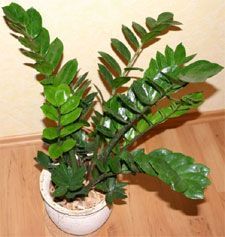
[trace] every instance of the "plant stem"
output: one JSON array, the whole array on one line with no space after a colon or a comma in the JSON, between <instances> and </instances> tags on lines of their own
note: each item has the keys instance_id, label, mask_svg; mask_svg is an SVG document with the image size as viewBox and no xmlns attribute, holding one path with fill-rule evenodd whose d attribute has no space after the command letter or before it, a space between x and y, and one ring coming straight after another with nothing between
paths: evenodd
<instances>
[{"instance_id":1,"label":"plant stem","mask_svg":"<svg viewBox=\"0 0 225 237\"><path fill-rule=\"evenodd\" d=\"M129 62L126 67L133 67L133 66L141 53L142 53L143 50L142 45L137 49L137 50ZM128 75L129 73L129 71L124 70L122 74L121 73L121 77L124 77Z\"/></svg>"}]
</instances>

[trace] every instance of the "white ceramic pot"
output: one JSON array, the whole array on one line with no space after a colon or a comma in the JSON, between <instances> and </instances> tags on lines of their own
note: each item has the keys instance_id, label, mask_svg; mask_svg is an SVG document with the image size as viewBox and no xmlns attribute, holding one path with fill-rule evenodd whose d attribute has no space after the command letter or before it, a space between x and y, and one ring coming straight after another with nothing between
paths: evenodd
<instances>
[{"instance_id":1,"label":"white ceramic pot","mask_svg":"<svg viewBox=\"0 0 225 237\"><path fill-rule=\"evenodd\" d=\"M111 208L108 207L105 201L100 202L97 206L84 210L70 210L61 206L55 202L53 200L49 192L49 190L51 179L51 173L46 170L42 170L40 177L40 190L45 203L46 210L48 214L51 219L59 228L65 232L76 235L83 235L91 233L99 228L105 223L109 216L111 212Z\"/></svg>"}]
</instances>

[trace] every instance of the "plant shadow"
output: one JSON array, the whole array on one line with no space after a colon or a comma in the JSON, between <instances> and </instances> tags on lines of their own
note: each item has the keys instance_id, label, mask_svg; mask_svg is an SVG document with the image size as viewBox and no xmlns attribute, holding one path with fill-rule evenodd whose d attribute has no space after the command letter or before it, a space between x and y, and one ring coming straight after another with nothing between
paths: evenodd
<instances>
[{"instance_id":1,"label":"plant shadow","mask_svg":"<svg viewBox=\"0 0 225 237\"><path fill-rule=\"evenodd\" d=\"M174 191L170 189L171 188L156 178L143 174L138 174L136 175L127 175L123 177L125 181L130 183L130 185L138 185L149 192L155 192L157 193L157 197L158 197L162 200L168 203L169 207L175 210L178 210L189 216L197 216L199 212L198 210L198 206L206 201L204 200L192 200L187 198L181 194ZM148 194L151 195L150 193Z\"/></svg>"}]
</instances>

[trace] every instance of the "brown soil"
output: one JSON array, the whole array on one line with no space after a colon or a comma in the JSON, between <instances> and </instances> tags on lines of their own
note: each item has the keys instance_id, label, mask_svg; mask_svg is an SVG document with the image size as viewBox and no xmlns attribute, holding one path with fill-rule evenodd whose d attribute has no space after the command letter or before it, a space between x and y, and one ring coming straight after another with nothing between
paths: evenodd
<instances>
[{"instance_id":1,"label":"brown soil","mask_svg":"<svg viewBox=\"0 0 225 237\"><path fill-rule=\"evenodd\" d=\"M56 203L63 207L72 210L83 210L95 207L96 205L105 199L105 195L97 191L93 190L91 190L88 195L88 196L83 198L79 198L72 202L69 202L65 199L61 201L60 201ZM55 190L55 189L53 185L51 185L50 188L50 194L52 194Z\"/></svg>"}]
</instances>

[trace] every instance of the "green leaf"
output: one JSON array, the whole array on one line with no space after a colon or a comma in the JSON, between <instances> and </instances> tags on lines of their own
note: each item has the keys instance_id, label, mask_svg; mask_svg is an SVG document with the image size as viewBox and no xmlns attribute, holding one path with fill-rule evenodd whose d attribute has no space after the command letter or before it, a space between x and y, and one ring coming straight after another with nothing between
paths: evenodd
<instances>
[{"instance_id":1,"label":"green leaf","mask_svg":"<svg viewBox=\"0 0 225 237\"><path fill-rule=\"evenodd\" d=\"M49 140L52 140L58 137L59 135L58 128L56 127L48 127L50 128L45 128L43 131L43 138L45 138Z\"/></svg>"},{"instance_id":2,"label":"green leaf","mask_svg":"<svg viewBox=\"0 0 225 237\"><path fill-rule=\"evenodd\" d=\"M33 38L37 37L41 31L42 29L42 20L41 16L39 12L33 8L29 8L31 9L28 9L26 13L27 13L26 30L29 36L31 36Z\"/></svg>"},{"instance_id":3,"label":"green leaf","mask_svg":"<svg viewBox=\"0 0 225 237\"><path fill-rule=\"evenodd\" d=\"M184 61L184 63L186 63L192 60L197 54L192 54L194 55L187 56Z\"/></svg>"},{"instance_id":4,"label":"green leaf","mask_svg":"<svg viewBox=\"0 0 225 237\"><path fill-rule=\"evenodd\" d=\"M25 10L19 5L15 3L11 3L10 5L3 7L3 11L7 18L13 22L23 24L26 22L26 18L27 16Z\"/></svg>"},{"instance_id":5,"label":"green leaf","mask_svg":"<svg viewBox=\"0 0 225 237\"><path fill-rule=\"evenodd\" d=\"M146 33L147 35L147 32L144 27L143 27L139 24L135 22L132 22L132 26L135 32L137 33L140 38L142 38Z\"/></svg>"},{"instance_id":6,"label":"green leaf","mask_svg":"<svg viewBox=\"0 0 225 237\"><path fill-rule=\"evenodd\" d=\"M61 156L63 153L62 147L57 143L53 143L55 144L51 144L48 149L49 154L50 156L53 160Z\"/></svg>"},{"instance_id":7,"label":"green leaf","mask_svg":"<svg viewBox=\"0 0 225 237\"><path fill-rule=\"evenodd\" d=\"M182 192L186 197L193 199L204 199L204 189L211 183L207 177L209 170L207 167L201 164L195 164L193 159L180 153L174 153L168 150L164 149L158 149L148 154L149 158L149 161L153 168L157 172L159 180L160 179L172 187L172 189L178 192Z\"/></svg>"},{"instance_id":8,"label":"green leaf","mask_svg":"<svg viewBox=\"0 0 225 237\"><path fill-rule=\"evenodd\" d=\"M24 49L20 49L21 53L28 57L29 57L36 61L41 61L42 60L42 56L41 58L40 55L31 51L28 51Z\"/></svg>"},{"instance_id":9,"label":"green leaf","mask_svg":"<svg viewBox=\"0 0 225 237\"><path fill-rule=\"evenodd\" d=\"M97 131L104 135L105 136L111 138L115 135L111 130L111 129L108 128L101 125L97 125L96 127Z\"/></svg>"},{"instance_id":10,"label":"green leaf","mask_svg":"<svg viewBox=\"0 0 225 237\"><path fill-rule=\"evenodd\" d=\"M68 189L67 187L60 186L58 187L57 187L53 194L54 197L61 197L65 195L67 193Z\"/></svg>"},{"instance_id":11,"label":"green leaf","mask_svg":"<svg viewBox=\"0 0 225 237\"><path fill-rule=\"evenodd\" d=\"M46 103L42 105L41 108L46 117L55 121L59 120L58 119L58 113L57 109L53 106L49 104Z\"/></svg>"},{"instance_id":12,"label":"green leaf","mask_svg":"<svg viewBox=\"0 0 225 237\"><path fill-rule=\"evenodd\" d=\"M99 52L100 55L107 64L108 65L119 75L121 74L121 69L119 65L113 57L108 54L104 52Z\"/></svg>"},{"instance_id":13,"label":"green leaf","mask_svg":"<svg viewBox=\"0 0 225 237\"><path fill-rule=\"evenodd\" d=\"M170 66L175 64L174 52L172 48L170 48L167 44L165 51L165 56L167 61L167 65L169 65Z\"/></svg>"},{"instance_id":14,"label":"green leaf","mask_svg":"<svg viewBox=\"0 0 225 237\"><path fill-rule=\"evenodd\" d=\"M125 37L128 42L129 43L130 43L135 50L138 48L139 48L139 43L136 37L132 31L127 27L124 25L122 25L122 31Z\"/></svg>"},{"instance_id":15,"label":"green leaf","mask_svg":"<svg viewBox=\"0 0 225 237\"><path fill-rule=\"evenodd\" d=\"M117 174L121 173L121 170L120 157L118 154L117 156L113 156L115 157L109 159L108 162L108 164L113 173Z\"/></svg>"},{"instance_id":16,"label":"green leaf","mask_svg":"<svg viewBox=\"0 0 225 237\"><path fill-rule=\"evenodd\" d=\"M54 183L58 186L64 187L68 187L70 182L70 178L71 178L69 174L68 170L65 164L61 163L58 165L53 169L51 178Z\"/></svg>"},{"instance_id":17,"label":"green leaf","mask_svg":"<svg viewBox=\"0 0 225 237\"><path fill-rule=\"evenodd\" d=\"M44 95L48 102L55 106L57 106L57 105L55 97L55 92L56 94L57 87L50 85L48 85L44 87Z\"/></svg>"},{"instance_id":18,"label":"green leaf","mask_svg":"<svg viewBox=\"0 0 225 237\"><path fill-rule=\"evenodd\" d=\"M66 140L65 140L62 145L61 147L62 147L63 152L66 152L70 150L76 145L76 141L70 138Z\"/></svg>"},{"instance_id":19,"label":"green leaf","mask_svg":"<svg viewBox=\"0 0 225 237\"><path fill-rule=\"evenodd\" d=\"M138 165L142 171L143 172L149 175L153 176L157 176L157 174L153 168L152 167L148 160L148 155L145 154L143 150L136 150L131 154L134 156L134 160Z\"/></svg>"},{"instance_id":20,"label":"green leaf","mask_svg":"<svg viewBox=\"0 0 225 237\"><path fill-rule=\"evenodd\" d=\"M36 46L37 44L37 52L43 56L45 55L48 50L50 43L50 38L48 30L44 28L42 28L40 33L34 40Z\"/></svg>"},{"instance_id":21,"label":"green leaf","mask_svg":"<svg viewBox=\"0 0 225 237\"><path fill-rule=\"evenodd\" d=\"M67 100L71 92L69 86L65 84L61 84L57 86L47 85L44 88L44 94L46 98L52 105L56 106L60 106L64 104Z\"/></svg>"},{"instance_id":22,"label":"green leaf","mask_svg":"<svg viewBox=\"0 0 225 237\"><path fill-rule=\"evenodd\" d=\"M123 118L119 112L117 112L110 108L106 106L104 106L104 110L105 112L113 117L120 122L124 124L126 124L129 122Z\"/></svg>"},{"instance_id":23,"label":"green leaf","mask_svg":"<svg viewBox=\"0 0 225 237\"><path fill-rule=\"evenodd\" d=\"M45 62L46 62L51 65L51 74L54 71L60 60L62 56L63 50L63 44L60 39L56 38L50 45L46 55L45 58Z\"/></svg>"},{"instance_id":24,"label":"green leaf","mask_svg":"<svg viewBox=\"0 0 225 237\"><path fill-rule=\"evenodd\" d=\"M98 64L99 71L100 73L106 81L111 88L112 84L113 79L112 75L104 65L100 64Z\"/></svg>"},{"instance_id":25,"label":"green leaf","mask_svg":"<svg viewBox=\"0 0 225 237\"><path fill-rule=\"evenodd\" d=\"M69 86L65 84L60 84L60 85L56 87L55 96L55 100L57 105L60 106L64 104L66 102L70 95L71 91Z\"/></svg>"},{"instance_id":26,"label":"green leaf","mask_svg":"<svg viewBox=\"0 0 225 237\"><path fill-rule=\"evenodd\" d=\"M141 103L145 104L146 105L150 105L151 103L151 101L149 100L145 90L143 87L143 83L142 85L141 81L136 81L132 84L132 88L136 96L137 96Z\"/></svg>"},{"instance_id":27,"label":"green leaf","mask_svg":"<svg viewBox=\"0 0 225 237\"><path fill-rule=\"evenodd\" d=\"M67 125L73 122L78 119L81 113L82 109L83 108L79 108L79 107L77 108L71 112L63 115L61 117L61 121L60 121L63 126Z\"/></svg>"},{"instance_id":28,"label":"green leaf","mask_svg":"<svg viewBox=\"0 0 225 237\"><path fill-rule=\"evenodd\" d=\"M130 71L137 70L142 72L143 71L145 70L143 68L135 67L127 67L123 69L126 71Z\"/></svg>"},{"instance_id":29,"label":"green leaf","mask_svg":"<svg viewBox=\"0 0 225 237\"><path fill-rule=\"evenodd\" d=\"M152 29L157 26L157 21L154 19L150 17L147 17L146 20L146 24L149 29Z\"/></svg>"},{"instance_id":30,"label":"green leaf","mask_svg":"<svg viewBox=\"0 0 225 237\"><path fill-rule=\"evenodd\" d=\"M72 173L71 182L70 180L69 190L74 191L78 190L79 189L83 186L84 178L84 174L85 176L86 171L84 167L81 167L77 169L75 173ZM81 195L83 193L88 193L84 190L82 190L80 191Z\"/></svg>"},{"instance_id":31,"label":"green leaf","mask_svg":"<svg viewBox=\"0 0 225 237\"><path fill-rule=\"evenodd\" d=\"M141 113L141 111L136 107L135 103L133 103L126 95L122 94L121 94L120 93L119 98L126 107L132 111L134 111L136 113Z\"/></svg>"},{"instance_id":32,"label":"green leaf","mask_svg":"<svg viewBox=\"0 0 225 237\"><path fill-rule=\"evenodd\" d=\"M68 98L68 99L61 107L60 112L63 114L69 113L70 112L78 107L80 103L81 97L81 96L75 94L75 95L72 96Z\"/></svg>"},{"instance_id":33,"label":"green leaf","mask_svg":"<svg viewBox=\"0 0 225 237\"><path fill-rule=\"evenodd\" d=\"M186 52L184 47L182 43L181 43L178 45L177 46L175 50L174 56L175 60L175 63L178 65L180 65L184 63L186 58Z\"/></svg>"},{"instance_id":34,"label":"green leaf","mask_svg":"<svg viewBox=\"0 0 225 237\"><path fill-rule=\"evenodd\" d=\"M56 76L54 85L55 84L57 85L62 84L67 84L69 85L73 80L77 72L77 70L78 64L76 59L71 59L73 60L68 61L62 68Z\"/></svg>"},{"instance_id":35,"label":"green leaf","mask_svg":"<svg viewBox=\"0 0 225 237\"><path fill-rule=\"evenodd\" d=\"M149 41L154 39L158 36L160 32L156 31L151 31L153 32L148 33L143 36L141 40L143 44L145 44L149 42Z\"/></svg>"},{"instance_id":36,"label":"green leaf","mask_svg":"<svg viewBox=\"0 0 225 237\"><path fill-rule=\"evenodd\" d=\"M207 79L219 73L223 68L223 67L218 64L203 60L199 60L187 66L181 70L181 72L179 76L180 80L187 82L197 83L198 82L203 82Z\"/></svg>"},{"instance_id":37,"label":"green leaf","mask_svg":"<svg viewBox=\"0 0 225 237\"><path fill-rule=\"evenodd\" d=\"M47 75L51 75L53 70L52 65L50 63L43 61L45 62L39 62L34 65L35 69L42 74Z\"/></svg>"},{"instance_id":38,"label":"green leaf","mask_svg":"<svg viewBox=\"0 0 225 237\"><path fill-rule=\"evenodd\" d=\"M73 133L78 130L83 126L83 123L82 122L78 122L74 124L68 125L63 128L62 129L60 133L60 136L63 137L64 137L72 133Z\"/></svg>"},{"instance_id":39,"label":"green leaf","mask_svg":"<svg viewBox=\"0 0 225 237\"><path fill-rule=\"evenodd\" d=\"M124 59L128 62L129 62L131 58L131 54L127 47L120 41L117 39L111 39L111 43L113 47L123 58Z\"/></svg>"},{"instance_id":40,"label":"green leaf","mask_svg":"<svg viewBox=\"0 0 225 237\"><path fill-rule=\"evenodd\" d=\"M112 82L112 88L116 89L120 87L126 83L132 78L129 77L119 77L115 78Z\"/></svg>"},{"instance_id":41,"label":"green leaf","mask_svg":"<svg viewBox=\"0 0 225 237\"><path fill-rule=\"evenodd\" d=\"M170 22L173 21L173 13L169 12L164 12L160 14L157 19L157 22L160 23Z\"/></svg>"},{"instance_id":42,"label":"green leaf","mask_svg":"<svg viewBox=\"0 0 225 237\"><path fill-rule=\"evenodd\" d=\"M167 62L166 58L163 54L158 51L157 50L156 58L157 64L159 69L161 70L167 66Z\"/></svg>"},{"instance_id":43,"label":"green leaf","mask_svg":"<svg viewBox=\"0 0 225 237\"><path fill-rule=\"evenodd\" d=\"M51 167L51 161L48 155L41 151L38 151L37 153L37 157L35 159L38 163L39 164L43 167L43 168L48 169Z\"/></svg>"}]
</instances>

